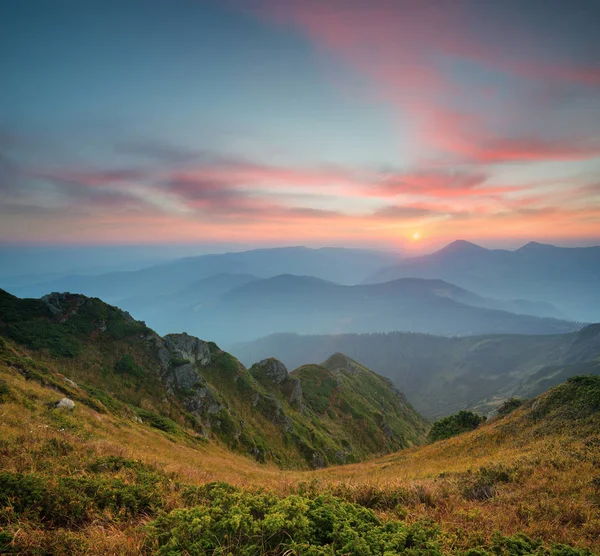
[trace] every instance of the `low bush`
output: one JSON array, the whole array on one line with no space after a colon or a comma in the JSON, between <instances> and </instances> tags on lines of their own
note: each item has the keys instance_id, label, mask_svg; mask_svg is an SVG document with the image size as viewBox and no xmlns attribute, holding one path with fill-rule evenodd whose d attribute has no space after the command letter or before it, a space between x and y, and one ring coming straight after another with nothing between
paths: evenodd
<instances>
[{"instance_id":1,"label":"low bush","mask_svg":"<svg viewBox=\"0 0 600 556\"><path fill-rule=\"evenodd\" d=\"M454 415L442 419L434 422L428 436L428 441L433 442L452 437L462 433L476 429L486 418L470 411L463 410Z\"/></svg>"},{"instance_id":2,"label":"low bush","mask_svg":"<svg viewBox=\"0 0 600 556\"><path fill-rule=\"evenodd\" d=\"M312 498L296 495L280 498L270 493L249 493L221 483L207 485L196 490L193 496L201 504L189 509L179 509L163 515L149 526L148 549L163 554L203 554L272 555L295 554L323 555L336 553L348 555L390 554L405 553L434 556L442 554L437 538L439 533L437 527L423 524L408 525L398 521L383 522L369 509L329 495L322 495Z\"/></svg>"},{"instance_id":3,"label":"low bush","mask_svg":"<svg viewBox=\"0 0 600 556\"><path fill-rule=\"evenodd\" d=\"M153 427L168 433L175 433L178 431L178 427L176 423L170 419L154 412L149 410L141 409L137 409L137 413L140 418L146 423Z\"/></svg>"},{"instance_id":4,"label":"low bush","mask_svg":"<svg viewBox=\"0 0 600 556\"><path fill-rule=\"evenodd\" d=\"M516 470L499 464L479 468L476 473L466 473L459 481L459 486L462 495L465 499L470 500L484 501L493 498L496 494L496 485L502 483L509 483L514 481L516 477Z\"/></svg>"},{"instance_id":5,"label":"low bush","mask_svg":"<svg viewBox=\"0 0 600 556\"><path fill-rule=\"evenodd\" d=\"M47 476L31 473L26 474L2 472L0 476L0 523L5 523L15 516L57 527L73 526L92 521L101 513L108 512L112 515L113 519L130 518L143 514L152 514L163 505L163 500L155 478L147 476L145 480L139 480L131 485L117 478L97 476L70 477L64 476L53 482Z\"/></svg>"},{"instance_id":6,"label":"low bush","mask_svg":"<svg viewBox=\"0 0 600 556\"><path fill-rule=\"evenodd\" d=\"M503 403L498 409L497 412L498 416L503 417L511 413L523 404L523 400L514 397L506 400Z\"/></svg>"},{"instance_id":7,"label":"low bush","mask_svg":"<svg viewBox=\"0 0 600 556\"><path fill-rule=\"evenodd\" d=\"M0 403L1 403L8 400L10 392L10 389L7 383L2 379L0 379Z\"/></svg>"},{"instance_id":8,"label":"low bush","mask_svg":"<svg viewBox=\"0 0 600 556\"><path fill-rule=\"evenodd\" d=\"M126 374L136 378L141 378L144 376L144 372L142 368L138 366L131 354L124 354L121 358L116 361L114 368L116 373L121 374Z\"/></svg>"}]
</instances>

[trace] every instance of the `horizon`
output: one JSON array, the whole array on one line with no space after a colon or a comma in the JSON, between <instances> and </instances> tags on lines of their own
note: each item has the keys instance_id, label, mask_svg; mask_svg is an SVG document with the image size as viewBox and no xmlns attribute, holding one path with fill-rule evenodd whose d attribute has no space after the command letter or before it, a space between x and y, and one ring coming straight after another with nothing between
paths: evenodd
<instances>
[{"instance_id":1,"label":"horizon","mask_svg":"<svg viewBox=\"0 0 600 556\"><path fill-rule=\"evenodd\" d=\"M516 248L530 241L568 246L600 244L600 43L595 24L600 17L600 5L592 0L531 2L464 0L458 2L303 0L209 1L90 1L83 4L20 2L0 4L0 42L11 55L0 62L7 85L0 93L0 246L46 247L155 246L157 253L174 245L181 251L235 244L248 249L278 245L341 246L426 253L459 238L493 248Z\"/></svg>"},{"instance_id":2,"label":"horizon","mask_svg":"<svg viewBox=\"0 0 600 556\"><path fill-rule=\"evenodd\" d=\"M534 240L518 242L508 246L491 242L475 242L463 239L455 239L448 242L421 242L410 244L406 247L326 245L272 244L254 246L229 244L225 246L217 244L207 245L190 243L186 244L155 244L79 245L75 244L57 245L48 245L0 244L0 256L8 263L0 272L0 280L9 280L5 283L10 286L16 284L9 281L39 276L84 275L100 275L109 273L134 271L187 259L191 259L208 255L223 255L253 251L302 248L311 250L332 249L369 251L398 256L398 262L415 257L432 255L445 248L457 243L471 244L489 251L503 250L516 251L530 244L546 245L551 247L575 249L600 247L600 242L574 245L567 242L541 242Z\"/></svg>"}]
</instances>

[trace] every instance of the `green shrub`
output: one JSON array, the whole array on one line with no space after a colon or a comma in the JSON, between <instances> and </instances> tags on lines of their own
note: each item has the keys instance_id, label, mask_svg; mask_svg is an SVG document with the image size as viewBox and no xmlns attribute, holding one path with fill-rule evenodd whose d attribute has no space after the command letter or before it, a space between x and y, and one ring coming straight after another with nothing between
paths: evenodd
<instances>
[{"instance_id":1,"label":"green shrub","mask_svg":"<svg viewBox=\"0 0 600 556\"><path fill-rule=\"evenodd\" d=\"M82 401L96 410L104 413L107 409L114 412L117 412L123 409L124 405L115 398L103 390L85 384L80 387L92 398L88 401L84 400ZM102 406L95 402L101 402Z\"/></svg>"},{"instance_id":2,"label":"green shrub","mask_svg":"<svg viewBox=\"0 0 600 556\"><path fill-rule=\"evenodd\" d=\"M470 411L461 410L456 414L434 422L427 439L432 442L452 437L462 433L476 429L486 418Z\"/></svg>"},{"instance_id":3,"label":"green shrub","mask_svg":"<svg viewBox=\"0 0 600 556\"><path fill-rule=\"evenodd\" d=\"M190 359L181 358L175 355L172 355L169 361L170 366L175 367L177 367L185 365L190 363Z\"/></svg>"},{"instance_id":4,"label":"green shrub","mask_svg":"<svg viewBox=\"0 0 600 556\"><path fill-rule=\"evenodd\" d=\"M0 554L7 554L11 553L12 547L11 545L13 541L13 536L9 532L0 530Z\"/></svg>"},{"instance_id":5,"label":"green shrub","mask_svg":"<svg viewBox=\"0 0 600 556\"><path fill-rule=\"evenodd\" d=\"M4 401L8 400L10 393L10 389L7 383L2 379L0 379L0 403L4 402Z\"/></svg>"},{"instance_id":6,"label":"green shrub","mask_svg":"<svg viewBox=\"0 0 600 556\"><path fill-rule=\"evenodd\" d=\"M507 415L512 412L523 404L523 400L516 398L510 398L505 400L502 405L498 408L497 412L499 416L503 416Z\"/></svg>"},{"instance_id":7,"label":"green shrub","mask_svg":"<svg viewBox=\"0 0 600 556\"><path fill-rule=\"evenodd\" d=\"M122 517L129 518L144 514L152 514L164 504L158 485L157 475L148 474L139 477L135 484L128 484L121 480L103 476L77 477L60 477L56 482L42 475L1 472L0 477L0 508L11 508L10 512L4 515L0 512L0 524L5 520L5 515L14 515L58 527L73 526L92 521L101 512L110 511L115 519Z\"/></svg>"},{"instance_id":8,"label":"green shrub","mask_svg":"<svg viewBox=\"0 0 600 556\"><path fill-rule=\"evenodd\" d=\"M543 546L541 542L530 538L526 535L522 533L518 533L512 536L506 536L496 533L493 538L491 545L481 548L473 549L465 551L465 556L593 556L592 552L586 549L578 549L568 546L560 544L554 544L549 549Z\"/></svg>"},{"instance_id":9,"label":"green shrub","mask_svg":"<svg viewBox=\"0 0 600 556\"><path fill-rule=\"evenodd\" d=\"M360 556L371 554L394 554L404 552L416 555L442 555L437 541L438 528L422 524L408 525L397 521L383 522L369 509L326 495L309 498L297 495L280 498L270 493L249 493L221 483L214 483L196 490L192 499L200 504L190 509L179 509L161 516L149 526L148 548L162 554L197 554L280 555L286 552L311 555L340 554Z\"/></svg>"},{"instance_id":10,"label":"green shrub","mask_svg":"<svg viewBox=\"0 0 600 556\"><path fill-rule=\"evenodd\" d=\"M137 409L137 413L139 417L143 419L143 421L153 427L168 433L175 433L179 430L178 426L175 422L168 418L158 414L152 411L143 409Z\"/></svg>"},{"instance_id":11,"label":"green shrub","mask_svg":"<svg viewBox=\"0 0 600 556\"><path fill-rule=\"evenodd\" d=\"M135 460L119 456L105 456L95 459L89 466L89 470L95 473L107 472L114 473L124 469L140 471L153 471L152 467L139 460Z\"/></svg>"},{"instance_id":12,"label":"green shrub","mask_svg":"<svg viewBox=\"0 0 600 556\"><path fill-rule=\"evenodd\" d=\"M141 378L144 376L144 372L142 368L138 366L134 359L131 355L127 353L117 360L114 367L115 371L119 374L126 374L132 376L136 378Z\"/></svg>"}]
</instances>

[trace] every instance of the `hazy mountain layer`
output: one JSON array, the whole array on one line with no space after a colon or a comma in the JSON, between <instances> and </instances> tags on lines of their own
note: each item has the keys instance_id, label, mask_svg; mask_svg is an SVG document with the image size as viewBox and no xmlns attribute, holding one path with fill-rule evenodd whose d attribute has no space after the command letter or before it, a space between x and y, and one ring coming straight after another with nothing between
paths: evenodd
<instances>
[{"instance_id":1,"label":"hazy mountain layer","mask_svg":"<svg viewBox=\"0 0 600 556\"><path fill-rule=\"evenodd\" d=\"M332 352L341 351L358 360L362 361L377 372L388 377L404 392L419 411L429 417L446 415L462 409L475 408L485 413L494 409L505 399L511 396L528 397L535 396L574 375L587 373L600 374L600 324L587 326L578 332L559 335L496 335L450 338L419 334L396 333L376 334L349 334L322 336L303 336L291 334L279 334L236 346L233 351L243 361L274 355L292 367L299 361L320 360Z\"/></svg>"},{"instance_id":2,"label":"hazy mountain layer","mask_svg":"<svg viewBox=\"0 0 600 556\"><path fill-rule=\"evenodd\" d=\"M600 247L565 248L531 242L516 251L502 250L489 250L465 241L456 241L437 252L427 256L405 259L396 265L375 273L365 282L370 283L384 282L406 277L436 278L445 280L482 295L550 303L558 308L565 317L580 321L595 322L600 320Z\"/></svg>"},{"instance_id":3,"label":"hazy mountain layer","mask_svg":"<svg viewBox=\"0 0 600 556\"><path fill-rule=\"evenodd\" d=\"M468 335L486 333L518 333L541 334L568 332L580 328L578 324L564 321L510 313L502 310L484 307L496 303L439 280L405 279L382 284L354 286L342 286L312 277L282 275L269 279L252 281L227 292L214 301L196 305L187 311L168 312L164 321L200 336L209 336L229 345L234 342L253 339L273 333L284 332L331 334L347 333L383 332L400 330L445 335ZM142 310L141 317L147 314Z\"/></svg>"},{"instance_id":4,"label":"hazy mountain layer","mask_svg":"<svg viewBox=\"0 0 600 556\"><path fill-rule=\"evenodd\" d=\"M248 274L266 278L285 273L310 275L344 284L359 283L381 268L396 263L399 255L370 250L334 248L311 249L304 247L286 247L190 257L134 271L109 273L94 276L74 275L17 288L12 281L10 292L22 297L39 297L51 291L65 291L99 297L111 303L120 303L123 299L171 295L191 287L199 280L220 274Z\"/></svg>"}]
</instances>

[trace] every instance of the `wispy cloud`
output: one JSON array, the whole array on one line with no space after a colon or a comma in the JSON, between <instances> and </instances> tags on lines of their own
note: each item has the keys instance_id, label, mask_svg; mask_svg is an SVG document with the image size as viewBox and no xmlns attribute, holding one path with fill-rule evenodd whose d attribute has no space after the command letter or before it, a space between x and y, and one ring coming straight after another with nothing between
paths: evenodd
<instances>
[{"instance_id":1,"label":"wispy cloud","mask_svg":"<svg viewBox=\"0 0 600 556\"><path fill-rule=\"evenodd\" d=\"M555 89L577 91L600 88L600 65L596 59L586 61L575 55L559 57L552 42L541 53L537 42L542 40L539 29L527 29L520 20L501 18L497 21L481 20L478 26L472 25L474 16L482 16L494 5L488 2L400 0L374 0L370 2L356 2L344 0L287 0L283 2L264 0L253 11L268 22L291 27L302 33L320 49L338 58L367 78L378 97L396 110L399 128L410 126L412 142L417 139L421 156L430 157L435 154L466 162L485 164L555 160L581 160L600 156L600 139L596 132L577 129L582 120L574 111L571 129L557 130L547 126L537 130L528 129L530 122L557 117L555 113L545 112L545 108L531 92L541 86L552 83ZM469 80L459 66L466 63L474 65ZM497 35L486 38L484 30L493 28Z\"/></svg>"}]
</instances>

